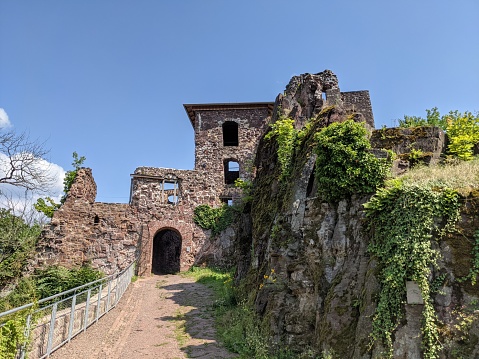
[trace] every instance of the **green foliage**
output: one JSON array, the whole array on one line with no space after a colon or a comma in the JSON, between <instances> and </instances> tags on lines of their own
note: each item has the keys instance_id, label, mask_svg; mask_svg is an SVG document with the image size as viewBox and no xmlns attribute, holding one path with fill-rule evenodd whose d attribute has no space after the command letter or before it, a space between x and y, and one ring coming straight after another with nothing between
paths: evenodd
<instances>
[{"instance_id":1,"label":"green foliage","mask_svg":"<svg viewBox=\"0 0 479 359\"><path fill-rule=\"evenodd\" d=\"M25 333L25 329L28 316L33 314L33 312L36 308L36 305L26 310L21 311L9 316L0 328L0 358L5 359L15 359L19 347L24 346L28 346L30 339Z\"/></svg>"},{"instance_id":2,"label":"green foliage","mask_svg":"<svg viewBox=\"0 0 479 359\"><path fill-rule=\"evenodd\" d=\"M54 211L60 207L60 204L55 203L53 199L50 197L46 197L45 199L41 198L38 199L36 203L34 203L34 208L39 212L43 213L46 217L51 218L53 217Z\"/></svg>"},{"instance_id":3,"label":"green foliage","mask_svg":"<svg viewBox=\"0 0 479 359\"><path fill-rule=\"evenodd\" d=\"M416 116L409 116L405 115L403 120L399 120L399 127L407 128L411 127L430 126L436 126L446 130L447 122L445 116L441 117L437 107L430 109L426 109L427 116L424 118Z\"/></svg>"},{"instance_id":4,"label":"green foliage","mask_svg":"<svg viewBox=\"0 0 479 359\"><path fill-rule=\"evenodd\" d=\"M290 176L291 171L293 154L297 136L297 132L293 126L294 120L286 118L282 118L277 121L271 125L271 130L265 137L267 140L275 137L278 144L278 148L277 152L278 158L281 168L281 174L280 179L285 179Z\"/></svg>"},{"instance_id":5,"label":"green foliage","mask_svg":"<svg viewBox=\"0 0 479 359\"><path fill-rule=\"evenodd\" d=\"M421 117L413 116L404 116L404 120L399 120L399 127L406 127L431 126L437 126L446 131L450 141L448 148L448 152L462 160L471 160L473 157L473 146L479 142L479 113L473 114L470 112L451 111L447 114L441 116L437 108L435 107L426 111L427 115L425 119Z\"/></svg>"},{"instance_id":6,"label":"green foliage","mask_svg":"<svg viewBox=\"0 0 479 359\"><path fill-rule=\"evenodd\" d=\"M64 193L60 201L60 204L55 203L53 199L49 197L45 198L39 198L35 204L34 203L34 208L39 212L43 213L47 218L52 218L55 210L59 208L66 200L69 191L77 175L78 170L79 170L86 159L84 156L79 157L77 152L73 152L73 160L72 165L74 169L66 172L63 182L64 187L63 191Z\"/></svg>"},{"instance_id":7,"label":"green foliage","mask_svg":"<svg viewBox=\"0 0 479 359\"><path fill-rule=\"evenodd\" d=\"M1 312L51 296L87 283L94 281L103 277L103 273L90 267L86 265L79 268L69 269L59 266L51 266L44 269L36 270L32 276L23 278L19 281L14 290L4 297L0 298L0 312Z\"/></svg>"},{"instance_id":8,"label":"green foliage","mask_svg":"<svg viewBox=\"0 0 479 359\"><path fill-rule=\"evenodd\" d=\"M479 231L478 229L475 233L474 238L474 242L472 254L473 258L472 260L472 264L468 275L465 279L470 279L472 285L476 285L478 276L479 276Z\"/></svg>"},{"instance_id":9,"label":"green foliage","mask_svg":"<svg viewBox=\"0 0 479 359\"><path fill-rule=\"evenodd\" d=\"M234 184L236 188L240 188L242 191L242 196L241 201L243 206L247 203L251 201L252 200L253 182L249 180L244 180L239 178L235 180Z\"/></svg>"},{"instance_id":10,"label":"green foliage","mask_svg":"<svg viewBox=\"0 0 479 359\"><path fill-rule=\"evenodd\" d=\"M373 341L382 341L388 351L388 357L392 357L392 334L401 320L405 294L405 281L410 280L415 281L421 290L424 301L422 334L424 350L424 358L432 359L437 358L440 347L438 339L437 321L432 303L429 279L432 268L436 266L439 252L432 246L433 233L441 234L452 228L459 215L458 193L446 187L409 185L399 180L389 181L389 186L380 190L364 205L372 236L369 251L378 261L380 272L381 289L377 308L373 320L373 329L371 336ZM443 226L439 228L438 219L443 219Z\"/></svg>"},{"instance_id":11,"label":"green foliage","mask_svg":"<svg viewBox=\"0 0 479 359\"><path fill-rule=\"evenodd\" d=\"M216 235L227 228L233 221L235 213L233 207L225 205L215 208L208 206L210 205L200 205L194 209L194 215L193 219L196 224L202 228L211 230L213 235Z\"/></svg>"},{"instance_id":12,"label":"green foliage","mask_svg":"<svg viewBox=\"0 0 479 359\"><path fill-rule=\"evenodd\" d=\"M315 151L317 155L316 168L316 178L318 182L319 195L328 202L334 202L347 197L354 193L372 193L382 184L390 167L390 160L379 159L369 152L370 144L367 138L367 133L363 123L358 123L350 120L340 123L334 123L320 131L314 136L317 143Z\"/></svg>"},{"instance_id":13,"label":"green foliage","mask_svg":"<svg viewBox=\"0 0 479 359\"><path fill-rule=\"evenodd\" d=\"M446 130L450 141L448 148L448 152L456 156L462 160L473 160L473 148L475 144L479 142L479 114L474 115L470 112L460 113L456 110L455 112L451 112L446 116L447 126Z\"/></svg>"},{"instance_id":14,"label":"green foliage","mask_svg":"<svg viewBox=\"0 0 479 359\"><path fill-rule=\"evenodd\" d=\"M36 293L39 298L45 298L99 279L103 278L103 273L90 267L89 265L85 265L79 268L68 269L60 266L51 266L41 270L36 270L34 274L34 278L36 285Z\"/></svg>"},{"instance_id":15,"label":"green foliage","mask_svg":"<svg viewBox=\"0 0 479 359\"><path fill-rule=\"evenodd\" d=\"M9 282L20 275L29 258L34 252L37 239L41 231L41 227L37 224L31 225L27 224L22 218L14 215L8 209L0 209L0 288L4 286Z\"/></svg>"}]
</instances>

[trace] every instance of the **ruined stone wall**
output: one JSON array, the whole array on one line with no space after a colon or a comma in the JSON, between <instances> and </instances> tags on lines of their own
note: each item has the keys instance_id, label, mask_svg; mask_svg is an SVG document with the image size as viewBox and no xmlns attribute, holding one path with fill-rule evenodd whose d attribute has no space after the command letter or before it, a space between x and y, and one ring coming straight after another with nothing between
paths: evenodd
<instances>
[{"instance_id":1,"label":"ruined stone wall","mask_svg":"<svg viewBox=\"0 0 479 359\"><path fill-rule=\"evenodd\" d=\"M243 108L219 110L196 110L196 116L195 139L195 169L210 174L212 179L217 187L224 187L224 161L229 159L239 161L240 169L240 178L247 179L251 179L251 169L257 145L260 137L266 130L269 111L267 107L261 108ZM238 123L238 137L239 141L238 146L224 146L222 126L225 121L232 121Z\"/></svg>"},{"instance_id":2,"label":"ruined stone wall","mask_svg":"<svg viewBox=\"0 0 479 359\"><path fill-rule=\"evenodd\" d=\"M343 102L344 107L354 112L358 112L362 114L367 124L373 128L374 128L374 119L372 107L369 92L370 91L365 90L361 91L341 92L341 98Z\"/></svg>"},{"instance_id":3,"label":"ruined stone wall","mask_svg":"<svg viewBox=\"0 0 479 359\"><path fill-rule=\"evenodd\" d=\"M134 171L131 201L131 206L137 209L139 218L144 227L144 232L142 246L142 267L145 274L151 272L151 264L153 244L152 242L155 235L161 229L167 228L176 230L182 236L182 245L180 262L182 271L188 269L194 262L197 254L204 243L206 236L205 231L194 224L193 220L194 208L201 204L208 204L212 206L219 206L219 190L210 174L192 170L181 170L160 168L140 167ZM161 195L162 190L161 184L164 179L178 181L178 203L166 203Z\"/></svg>"},{"instance_id":4,"label":"ruined stone wall","mask_svg":"<svg viewBox=\"0 0 479 359\"><path fill-rule=\"evenodd\" d=\"M55 213L50 223L45 226L37 248L36 266L59 265L70 267L80 266L85 263L90 263L95 268L101 268L104 272L109 274L124 268L134 260L136 253L136 246L139 239L139 223L136 214L128 204L117 204L95 203L96 185L92 176L91 169L83 168L78 171L77 177L65 202Z\"/></svg>"}]
</instances>

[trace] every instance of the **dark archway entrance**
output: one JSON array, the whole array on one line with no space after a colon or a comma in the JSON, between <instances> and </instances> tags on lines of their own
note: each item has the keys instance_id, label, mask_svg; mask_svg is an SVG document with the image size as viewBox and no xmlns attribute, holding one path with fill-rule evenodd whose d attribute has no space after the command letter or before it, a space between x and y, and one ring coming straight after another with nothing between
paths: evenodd
<instances>
[{"instance_id":1,"label":"dark archway entrance","mask_svg":"<svg viewBox=\"0 0 479 359\"><path fill-rule=\"evenodd\" d=\"M182 240L179 233L170 229L165 229L160 231L154 236L153 243L152 269L152 273L157 274L172 274L180 271L180 259Z\"/></svg>"}]
</instances>

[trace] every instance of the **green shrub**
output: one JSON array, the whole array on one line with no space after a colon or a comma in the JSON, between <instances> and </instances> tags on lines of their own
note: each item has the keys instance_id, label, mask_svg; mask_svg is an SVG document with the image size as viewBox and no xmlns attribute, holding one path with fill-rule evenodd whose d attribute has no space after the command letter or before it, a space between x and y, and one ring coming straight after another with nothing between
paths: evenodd
<instances>
[{"instance_id":1,"label":"green shrub","mask_svg":"<svg viewBox=\"0 0 479 359\"><path fill-rule=\"evenodd\" d=\"M354 193L372 193L384 182L392 161L388 159L379 159L369 152L370 146L366 129L363 123L359 123L349 120L341 123L334 123L320 131L314 136L317 143L315 151L317 155L316 168L316 177L318 184L318 194L328 202L335 202L347 197Z\"/></svg>"},{"instance_id":2,"label":"green shrub","mask_svg":"<svg viewBox=\"0 0 479 359\"><path fill-rule=\"evenodd\" d=\"M297 132L293 126L294 120L286 118L281 118L271 125L271 130L265 137L267 140L275 137L278 144L277 156L281 167L281 174L280 179L288 178L291 172L292 162L297 135Z\"/></svg>"},{"instance_id":3,"label":"green shrub","mask_svg":"<svg viewBox=\"0 0 479 359\"><path fill-rule=\"evenodd\" d=\"M448 153L453 155L462 160L471 160L473 157L473 146L479 142L479 113L474 114L467 111L463 113L457 111L451 111L447 114L441 116L437 108L435 107L426 111L427 115L425 119L421 117L413 116L404 116L404 120L399 120L399 127L438 126L445 131L449 138Z\"/></svg>"},{"instance_id":4,"label":"green shrub","mask_svg":"<svg viewBox=\"0 0 479 359\"><path fill-rule=\"evenodd\" d=\"M213 235L216 235L230 226L233 221L235 214L234 210L231 206L225 205L215 208L211 207L208 205L200 205L195 208L194 213L193 219L196 224L202 228L211 230Z\"/></svg>"},{"instance_id":5,"label":"green shrub","mask_svg":"<svg viewBox=\"0 0 479 359\"><path fill-rule=\"evenodd\" d=\"M22 218L14 215L8 209L0 209L0 288L20 276L28 260L34 252L37 239L41 232L41 228L38 224L30 225L25 222Z\"/></svg>"}]
</instances>

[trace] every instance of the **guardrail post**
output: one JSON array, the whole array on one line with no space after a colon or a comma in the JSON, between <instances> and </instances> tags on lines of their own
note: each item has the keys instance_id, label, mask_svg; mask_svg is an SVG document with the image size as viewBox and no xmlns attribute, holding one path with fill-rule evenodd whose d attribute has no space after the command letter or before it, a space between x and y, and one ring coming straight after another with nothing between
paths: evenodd
<instances>
[{"instance_id":1,"label":"guardrail post","mask_svg":"<svg viewBox=\"0 0 479 359\"><path fill-rule=\"evenodd\" d=\"M74 323L75 315L76 297L77 296L75 293L74 296L72 298L71 311L70 315L70 319L68 333L68 342L70 342L72 337Z\"/></svg>"},{"instance_id":2,"label":"guardrail post","mask_svg":"<svg viewBox=\"0 0 479 359\"><path fill-rule=\"evenodd\" d=\"M49 332L47 346L46 355L48 356L50 355L53 341L54 331L56 319L57 307L57 303L56 301L53 305L52 309Z\"/></svg>"},{"instance_id":3,"label":"guardrail post","mask_svg":"<svg viewBox=\"0 0 479 359\"><path fill-rule=\"evenodd\" d=\"M31 314L28 314L26 321L24 333L25 338L28 338L30 333L31 319ZM26 351L27 343L23 343L20 349L20 359L24 359L26 354Z\"/></svg>"},{"instance_id":4,"label":"guardrail post","mask_svg":"<svg viewBox=\"0 0 479 359\"><path fill-rule=\"evenodd\" d=\"M85 311L84 326L83 332L84 331L86 331L88 324L89 308L91 293L91 289L88 289L87 296Z\"/></svg>"},{"instance_id":5,"label":"guardrail post","mask_svg":"<svg viewBox=\"0 0 479 359\"><path fill-rule=\"evenodd\" d=\"M102 284L100 283L98 291L98 296L96 312L96 317L95 322L97 322L99 318L100 310L101 299L102 291Z\"/></svg>"},{"instance_id":6,"label":"guardrail post","mask_svg":"<svg viewBox=\"0 0 479 359\"><path fill-rule=\"evenodd\" d=\"M109 312L110 308L110 302L111 298L110 300L111 292L111 285L112 281L110 279L108 283L107 301L106 308L106 312Z\"/></svg>"}]
</instances>

